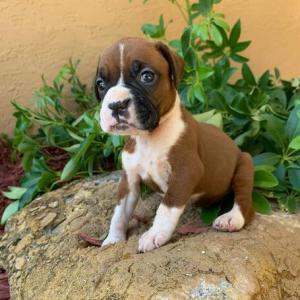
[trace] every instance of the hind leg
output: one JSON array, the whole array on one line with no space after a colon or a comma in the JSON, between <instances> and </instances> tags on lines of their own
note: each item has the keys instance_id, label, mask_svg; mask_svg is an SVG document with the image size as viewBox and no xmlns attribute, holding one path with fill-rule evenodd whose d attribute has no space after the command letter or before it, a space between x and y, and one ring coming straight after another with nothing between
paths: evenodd
<instances>
[{"instance_id":1,"label":"hind leg","mask_svg":"<svg viewBox=\"0 0 300 300\"><path fill-rule=\"evenodd\" d=\"M223 231L236 231L240 230L243 226L247 224L253 219L254 215L254 211L252 207L252 199L253 179L254 169L252 160L251 156L247 153L242 152L240 157L237 166L232 182L232 187L235 194L234 204L232 209L228 212L220 216L214 221L213 226L215 229Z\"/></svg>"}]
</instances>

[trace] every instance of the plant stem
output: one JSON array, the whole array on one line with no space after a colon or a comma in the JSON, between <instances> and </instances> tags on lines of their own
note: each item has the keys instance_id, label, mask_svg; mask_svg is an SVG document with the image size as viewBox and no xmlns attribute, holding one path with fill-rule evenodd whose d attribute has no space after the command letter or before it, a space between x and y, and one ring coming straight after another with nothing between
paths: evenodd
<instances>
[{"instance_id":1,"label":"plant stem","mask_svg":"<svg viewBox=\"0 0 300 300\"><path fill-rule=\"evenodd\" d=\"M179 1L175 0L174 3L175 4L179 11L186 23L189 23L189 21L187 17L184 12L183 8L182 7L178 2Z\"/></svg>"},{"instance_id":2,"label":"plant stem","mask_svg":"<svg viewBox=\"0 0 300 300\"><path fill-rule=\"evenodd\" d=\"M189 0L185 0L186 8L186 9L188 16L187 21L188 25L192 25L191 13L190 9L191 5L190 7L190 2Z\"/></svg>"},{"instance_id":3,"label":"plant stem","mask_svg":"<svg viewBox=\"0 0 300 300\"><path fill-rule=\"evenodd\" d=\"M297 152L299 152L299 149L295 149L291 150L293 149L288 149L287 152L288 157L289 156Z\"/></svg>"}]
</instances>

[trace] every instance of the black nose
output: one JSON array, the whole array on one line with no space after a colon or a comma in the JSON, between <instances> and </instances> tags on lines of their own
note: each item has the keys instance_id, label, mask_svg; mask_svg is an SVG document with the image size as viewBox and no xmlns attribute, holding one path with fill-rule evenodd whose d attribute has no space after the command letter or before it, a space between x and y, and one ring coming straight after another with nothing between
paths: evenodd
<instances>
[{"instance_id":1,"label":"black nose","mask_svg":"<svg viewBox=\"0 0 300 300\"><path fill-rule=\"evenodd\" d=\"M130 102L130 100L128 97L127 99L120 101L118 101L108 104L108 108L115 112L119 113L123 110L125 110L128 106Z\"/></svg>"},{"instance_id":2,"label":"black nose","mask_svg":"<svg viewBox=\"0 0 300 300\"><path fill-rule=\"evenodd\" d=\"M125 109L128 107L131 100L132 99L128 98L122 101L119 101L108 104L108 108L112 110L112 115L117 121L119 123L125 120L120 120L120 116L122 116L126 118L128 117L128 111Z\"/></svg>"}]
</instances>

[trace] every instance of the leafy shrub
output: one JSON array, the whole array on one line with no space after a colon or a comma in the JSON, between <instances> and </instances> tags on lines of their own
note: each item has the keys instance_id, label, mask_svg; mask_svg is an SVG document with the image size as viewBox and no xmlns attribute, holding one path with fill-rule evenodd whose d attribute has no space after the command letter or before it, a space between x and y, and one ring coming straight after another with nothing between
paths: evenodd
<instances>
[{"instance_id":1,"label":"leafy shrub","mask_svg":"<svg viewBox=\"0 0 300 300\"><path fill-rule=\"evenodd\" d=\"M237 21L231 29L223 14L214 11L213 6L222 0L213 0L185 1L184 8L177 0L168 0L171 4L177 6L186 23L180 39L168 41L166 37L167 30L163 15L159 16L159 24L146 24L142 26L142 31L151 38L162 39L177 51L185 60L185 71L179 90L183 103L195 116L197 120L212 123L223 128L243 150L252 153L255 164L255 188L253 194L253 205L258 212L270 214L271 208L268 199L276 199L282 208L295 213L299 204L300 186L300 78L289 81L282 80L277 69L273 73L266 71L260 77L255 77L248 64L248 59L241 53L250 45L250 41L240 41L241 29L241 22ZM99 109L92 91L82 84L76 73L76 64L71 61L60 70L51 86L43 79L43 85L34 95L35 109L28 109L14 102L16 122L13 140L14 150L22 154L23 166L26 173L21 182L21 188L11 187L11 191L4 193L7 197L15 200L6 210L2 218L2 224L13 213L27 204L37 195L58 187L66 181L120 167L120 151L124 142L120 137L107 135L102 132L98 124ZM209 209L203 209L201 217L207 223L211 223L220 211L228 207L228 200L221 205L216 205ZM65 84L71 87L72 101L76 103L79 113L71 113L60 100L64 97ZM232 78L238 69L242 77L234 82ZM241 64L240 68L232 66L233 62Z\"/></svg>"},{"instance_id":2,"label":"leafy shrub","mask_svg":"<svg viewBox=\"0 0 300 300\"><path fill-rule=\"evenodd\" d=\"M6 208L1 223L3 223L14 213L29 203L39 194L49 191L62 185L65 181L102 172L120 167L120 151L124 142L119 136L109 136L103 133L99 126L99 107L92 91L87 89L86 85L82 84L76 73L77 62L69 61L59 72L50 86L42 76L43 85L34 95L35 109L26 108L15 102L12 103L15 109L16 124L12 141L15 151L22 154L22 163L25 174L21 181L21 187L10 187L10 191L4 193L5 197L16 200ZM73 113L62 104L66 83L70 88L72 100L76 104L77 112Z\"/></svg>"},{"instance_id":3,"label":"leafy shrub","mask_svg":"<svg viewBox=\"0 0 300 300\"><path fill-rule=\"evenodd\" d=\"M142 31L151 38L162 39L177 51L185 60L185 72L179 88L180 95L185 106L194 114L205 111L207 116L211 115L219 125L223 124L223 128L234 140L241 149L252 154L256 168L254 181L253 204L256 210L263 213L271 213L271 207L267 199L276 199L281 207L291 212L295 212L299 203L300 193L300 78L289 81L281 80L279 70L275 68L274 73L267 71L256 78L248 65L248 58L242 55L243 51L249 47L251 41L240 41L241 31L241 21L237 21L232 28L226 21L223 14L214 11L214 5L222 0L213 0L185 1L185 7L176 0L169 0L170 3L177 6L186 23L180 38L169 41L166 37L167 32L163 15L159 16L159 24L146 24L142 26ZM218 206L203 212L215 216L222 207ZM234 82L231 77L240 69L241 77ZM211 222L213 218L207 218L207 223ZM241 63L241 67L235 66Z\"/></svg>"}]
</instances>

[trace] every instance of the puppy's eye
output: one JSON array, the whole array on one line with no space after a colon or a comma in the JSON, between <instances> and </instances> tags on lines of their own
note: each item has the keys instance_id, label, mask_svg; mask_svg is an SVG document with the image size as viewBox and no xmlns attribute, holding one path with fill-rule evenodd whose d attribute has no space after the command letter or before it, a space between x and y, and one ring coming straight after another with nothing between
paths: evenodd
<instances>
[{"instance_id":1,"label":"puppy's eye","mask_svg":"<svg viewBox=\"0 0 300 300\"><path fill-rule=\"evenodd\" d=\"M104 79L102 78L97 78L96 80L96 84L100 91L104 91L106 87L106 83Z\"/></svg>"},{"instance_id":2,"label":"puppy's eye","mask_svg":"<svg viewBox=\"0 0 300 300\"><path fill-rule=\"evenodd\" d=\"M150 84L154 82L155 78L155 73L153 71L149 70L145 70L141 72L140 77L140 81L145 84Z\"/></svg>"}]
</instances>

